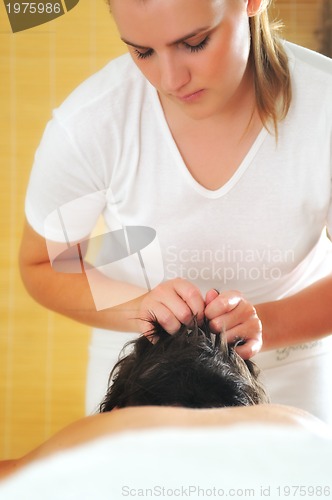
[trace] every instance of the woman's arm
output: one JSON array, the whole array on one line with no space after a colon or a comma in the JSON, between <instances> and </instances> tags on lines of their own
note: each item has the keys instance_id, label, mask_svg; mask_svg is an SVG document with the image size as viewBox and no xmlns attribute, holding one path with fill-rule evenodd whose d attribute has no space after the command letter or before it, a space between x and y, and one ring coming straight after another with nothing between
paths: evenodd
<instances>
[{"instance_id":1,"label":"woman's arm","mask_svg":"<svg viewBox=\"0 0 332 500\"><path fill-rule=\"evenodd\" d=\"M161 284L148 293L144 289L113 280L94 269L94 282L98 281L98 293L109 298L111 303L119 303L119 305L97 311L94 302L87 278L85 273L73 273L57 272L52 268L45 239L34 231L27 223L23 235L20 253L20 268L23 281L30 295L38 302L45 307L88 325L113 330L123 331L146 332L151 328L149 323L145 320L150 318L151 314L171 333L177 331L182 323L190 323L193 314L197 314L199 320L203 318L205 305L204 300L198 288L188 281L180 279L170 280ZM61 263L71 269L76 263L67 260ZM127 298L135 295L139 297L129 300Z\"/></svg>"},{"instance_id":2,"label":"woman's arm","mask_svg":"<svg viewBox=\"0 0 332 500\"><path fill-rule=\"evenodd\" d=\"M332 275L320 280L298 293L283 299L255 305L254 312L244 297L232 311L226 311L224 300L224 294L220 295L212 290L208 292L205 313L210 321L210 325L213 331L217 332L224 326L229 342L234 337L241 337L242 331L247 342L243 345L237 348L238 353L245 359L251 357L260 350L264 351L288 346L321 338L332 332ZM263 343L259 343L260 338L259 334L258 319L261 323L261 336ZM243 329L243 325L247 325L247 330ZM247 323L243 321L247 315Z\"/></svg>"},{"instance_id":3,"label":"woman's arm","mask_svg":"<svg viewBox=\"0 0 332 500\"><path fill-rule=\"evenodd\" d=\"M263 326L263 350L273 349L308 341L318 339L332 332L332 275L320 280L296 294L278 301L263 303L256 306L256 310Z\"/></svg>"},{"instance_id":4,"label":"woman's arm","mask_svg":"<svg viewBox=\"0 0 332 500\"><path fill-rule=\"evenodd\" d=\"M124 331L139 331L137 321L140 298L125 303L112 308L97 311L94 302L87 278L85 273L72 273L56 272L51 266L45 239L37 233L26 223L23 234L19 258L19 262L22 279L27 290L34 299L46 308L62 314L87 325ZM100 286L110 290L111 281L100 273ZM118 293L117 285L114 281L114 294ZM70 261L67 262L70 267Z\"/></svg>"}]
</instances>

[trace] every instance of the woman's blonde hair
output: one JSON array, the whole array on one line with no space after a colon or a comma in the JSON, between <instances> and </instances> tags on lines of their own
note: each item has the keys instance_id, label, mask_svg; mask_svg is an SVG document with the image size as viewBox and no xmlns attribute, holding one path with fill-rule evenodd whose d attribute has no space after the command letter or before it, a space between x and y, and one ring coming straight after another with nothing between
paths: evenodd
<instances>
[{"instance_id":1,"label":"woman's blonde hair","mask_svg":"<svg viewBox=\"0 0 332 500\"><path fill-rule=\"evenodd\" d=\"M269 131L268 122L272 121L276 137L278 136L278 122L285 118L288 112L290 106L292 94L288 59L281 40L279 34L281 23L271 23L268 16L268 10L271 0L262 0L261 7L258 13L249 19L252 43L251 44L251 58L253 69L256 99L257 106L260 117L264 125Z\"/></svg>"}]
</instances>

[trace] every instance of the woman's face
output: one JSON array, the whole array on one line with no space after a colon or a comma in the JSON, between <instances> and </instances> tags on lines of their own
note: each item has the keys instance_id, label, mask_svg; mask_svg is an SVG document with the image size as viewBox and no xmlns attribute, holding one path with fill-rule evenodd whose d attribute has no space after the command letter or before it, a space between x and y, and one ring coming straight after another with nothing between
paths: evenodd
<instances>
[{"instance_id":1,"label":"woman's face","mask_svg":"<svg viewBox=\"0 0 332 500\"><path fill-rule=\"evenodd\" d=\"M256 0L111 0L111 9L121 37L127 45L134 61L144 75L157 90L163 105L179 108L193 118L198 119L229 112L241 101L241 97L251 86L247 69L250 46L250 35L248 13L253 2L257 4Z\"/></svg>"}]
</instances>

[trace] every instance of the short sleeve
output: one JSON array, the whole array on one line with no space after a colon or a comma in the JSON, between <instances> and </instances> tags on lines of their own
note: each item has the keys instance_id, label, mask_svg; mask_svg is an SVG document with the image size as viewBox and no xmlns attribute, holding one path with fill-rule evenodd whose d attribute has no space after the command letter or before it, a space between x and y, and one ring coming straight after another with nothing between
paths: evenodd
<instances>
[{"instance_id":1,"label":"short sleeve","mask_svg":"<svg viewBox=\"0 0 332 500\"><path fill-rule=\"evenodd\" d=\"M25 209L28 222L36 232L45 237L57 241L75 241L85 237L90 233L94 226L105 205L105 192L107 185L104 166L105 160L100 153L100 148L91 134L78 126L73 135L54 117L48 124L36 153L27 191Z\"/></svg>"}]
</instances>

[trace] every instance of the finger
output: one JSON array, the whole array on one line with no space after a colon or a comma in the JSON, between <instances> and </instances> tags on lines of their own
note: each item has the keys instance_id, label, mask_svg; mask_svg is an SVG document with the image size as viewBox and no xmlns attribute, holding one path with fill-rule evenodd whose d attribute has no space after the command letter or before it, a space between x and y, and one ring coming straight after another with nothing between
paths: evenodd
<instances>
[{"instance_id":1,"label":"finger","mask_svg":"<svg viewBox=\"0 0 332 500\"><path fill-rule=\"evenodd\" d=\"M205 315L209 320L213 320L215 317L220 316L229 312L236 308L242 300L242 296L240 292L234 291L226 291L228 292L223 292L219 294L206 306L205 311Z\"/></svg>"},{"instance_id":2,"label":"finger","mask_svg":"<svg viewBox=\"0 0 332 500\"><path fill-rule=\"evenodd\" d=\"M219 292L215 289L211 289L206 293L205 304L206 306L216 298L219 294Z\"/></svg>"},{"instance_id":3,"label":"finger","mask_svg":"<svg viewBox=\"0 0 332 500\"><path fill-rule=\"evenodd\" d=\"M249 339L242 345L235 347L235 351L244 359L249 359L255 355L261 350L262 346L262 340L260 339Z\"/></svg>"},{"instance_id":4,"label":"finger","mask_svg":"<svg viewBox=\"0 0 332 500\"><path fill-rule=\"evenodd\" d=\"M195 309L195 295L200 297L200 292L192 285L184 280L173 280L177 283L173 283L171 288L162 286L158 287L154 290L153 302L147 302L146 306L155 316L160 325L169 333L175 333L183 325L189 325L192 321ZM183 293L183 297L179 294ZM190 304L189 306L187 300Z\"/></svg>"},{"instance_id":5,"label":"finger","mask_svg":"<svg viewBox=\"0 0 332 500\"><path fill-rule=\"evenodd\" d=\"M253 306L249 303L245 301L241 300L237 306L230 310L230 311L213 318L209 323L211 331L215 333L218 333L224 330L229 331L233 328L237 326L246 324L251 318L257 317L256 312ZM248 325L245 326L248 327Z\"/></svg>"},{"instance_id":6,"label":"finger","mask_svg":"<svg viewBox=\"0 0 332 500\"><path fill-rule=\"evenodd\" d=\"M183 319L182 324L189 324L191 321L193 316L196 316L199 324L203 321L204 317L204 312L205 304L204 300L200 291L196 286L189 282L185 280L181 279L177 279L174 284L175 290L181 299L185 302L188 307L190 311L190 315Z\"/></svg>"},{"instance_id":7,"label":"finger","mask_svg":"<svg viewBox=\"0 0 332 500\"><path fill-rule=\"evenodd\" d=\"M153 308L149 311L149 315L154 317L153 318L160 324L162 328L170 334L173 334L179 330L181 326L181 322L176 316L172 310L167 307L163 304L156 302L153 306ZM151 334L151 324L148 319L142 319L140 323L141 325L141 332L145 335Z\"/></svg>"},{"instance_id":8,"label":"finger","mask_svg":"<svg viewBox=\"0 0 332 500\"><path fill-rule=\"evenodd\" d=\"M232 344L236 344L237 341L242 340L239 345L235 347L236 352L244 359L248 359L256 354L261 350L262 346L262 324L257 316L254 316L244 324L239 325L225 332L227 343Z\"/></svg>"},{"instance_id":9,"label":"finger","mask_svg":"<svg viewBox=\"0 0 332 500\"><path fill-rule=\"evenodd\" d=\"M255 311L245 311L245 313L239 314L236 320L236 313L232 311L232 312L215 319L209 323L211 331L214 333L225 332L227 337L227 342L232 342L238 338L250 338L262 335L262 324ZM217 324L217 328L213 326Z\"/></svg>"}]
</instances>

